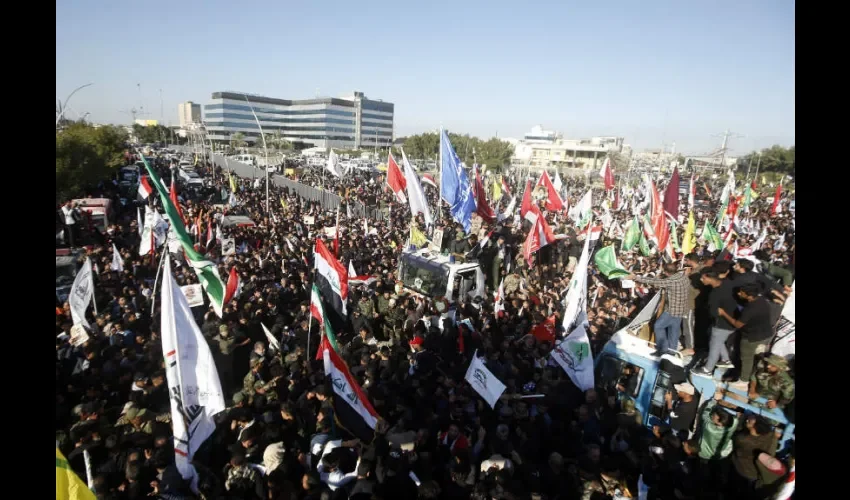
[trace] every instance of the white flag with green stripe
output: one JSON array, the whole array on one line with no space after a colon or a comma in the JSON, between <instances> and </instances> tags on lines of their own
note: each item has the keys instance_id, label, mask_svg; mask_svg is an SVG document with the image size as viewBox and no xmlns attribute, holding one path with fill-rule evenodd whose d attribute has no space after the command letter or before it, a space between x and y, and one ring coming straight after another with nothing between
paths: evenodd
<instances>
[{"instance_id":1,"label":"white flag with green stripe","mask_svg":"<svg viewBox=\"0 0 850 500\"><path fill-rule=\"evenodd\" d=\"M151 167L143 155L140 155L151 181L159 196L174 235L180 243L189 263L196 273L214 308L217 315L221 318L225 289L225 285L220 278L217 266L194 248L192 238L187 232L182 220L171 200L160 178Z\"/></svg>"}]
</instances>

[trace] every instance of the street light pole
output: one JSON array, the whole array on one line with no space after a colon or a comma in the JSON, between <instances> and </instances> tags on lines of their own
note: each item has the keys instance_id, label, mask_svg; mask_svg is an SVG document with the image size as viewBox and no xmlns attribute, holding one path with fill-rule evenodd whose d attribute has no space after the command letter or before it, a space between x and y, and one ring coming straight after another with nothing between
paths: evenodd
<instances>
[{"instance_id":1,"label":"street light pole","mask_svg":"<svg viewBox=\"0 0 850 500\"><path fill-rule=\"evenodd\" d=\"M64 115L65 111L67 108L67 104L71 97L78 91L86 87L93 85L93 83L88 83L77 88L72 91L65 100L64 105L61 105L60 113L56 120L56 127L58 127L61 120Z\"/></svg>"}]
</instances>

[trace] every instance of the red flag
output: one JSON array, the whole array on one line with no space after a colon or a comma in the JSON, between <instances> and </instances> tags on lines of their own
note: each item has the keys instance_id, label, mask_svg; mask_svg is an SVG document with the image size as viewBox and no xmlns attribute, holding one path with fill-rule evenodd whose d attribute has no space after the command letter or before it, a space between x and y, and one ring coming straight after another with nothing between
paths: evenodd
<instances>
[{"instance_id":1,"label":"red flag","mask_svg":"<svg viewBox=\"0 0 850 500\"><path fill-rule=\"evenodd\" d=\"M388 155L387 174L387 183L395 194L400 203L406 203L407 200L404 192L406 188L406 180L399 167L395 161L391 153Z\"/></svg>"},{"instance_id":2,"label":"red flag","mask_svg":"<svg viewBox=\"0 0 850 500\"><path fill-rule=\"evenodd\" d=\"M603 164L602 170L600 172L600 176L602 176L604 180L605 191L612 190L615 186L615 181L613 172L610 165L610 157L606 157L605 161Z\"/></svg>"},{"instance_id":3,"label":"red flag","mask_svg":"<svg viewBox=\"0 0 850 500\"><path fill-rule=\"evenodd\" d=\"M776 215L779 207L779 203L781 195L781 190L782 186L780 182L777 186L773 202L771 208L771 215Z\"/></svg>"},{"instance_id":4,"label":"red flag","mask_svg":"<svg viewBox=\"0 0 850 500\"><path fill-rule=\"evenodd\" d=\"M659 194L653 181L649 180L650 193L651 197L651 224L655 236L656 242L660 252L667 250L667 246L670 241L669 224L668 226L664 208L661 203Z\"/></svg>"},{"instance_id":5,"label":"red flag","mask_svg":"<svg viewBox=\"0 0 850 500\"><path fill-rule=\"evenodd\" d=\"M615 192L614 202L614 206L613 210L617 211L618 210L620 209L620 191L618 188Z\"/></svg>"},{"instance_id":6,"label":"red flag","mask_svg":"<svg viewBox=\"0 0 850 500\"><path fill-rule=\"evenodd\" d=\"M475 175L474 192L476 200L476 211L482 218L485 222L490 223L494 222L496 219L496 215L491 207L487 203L486 195L479 171L475 167Z\"/></svg>"},{"instance_id":7,"label":"red flag","mask_svg":"<svg viewBox=\"0 0 850 500\"><path fill-rule=\"evenodd\" d=\"M147 199L153 191L153 189L150 184L147 176L142 176L138 188L138 192L142 199Z\"/></svg>"},{"instance_id":8,"label":"red flag","mask_svg":"<svg viewBox=\"0 0 850 500\"><path fill-rule=\"evenodd\" d=\"M524 245L523 251L526 262L531 266L531 255L543 247L555 241L554 235L543 217L538 215Z\"/></svg>"},{"instance_id":9,"label":"red flag","mask_svg":"<svg viewBox=\"0 0 850 500\"><path fill-rule=\"evenodd\" d=\"M240 279L235 267L235 266L231 268L228 279L225 292L225 296L223 302L225 304L229 302L233 299L239 296L242 287Z\"/></svg>"},{"instance_id":10,"label":"red flag","mask_svg":"<svg viewBox=\"0 0 850 500\"><path fill-rule=\"evenodd\" d=\"M181 219L185 223L185 219L183 215L182 210L178 201L177 191L175 181L175 176L176 175L172 174L171 184L170 188L169 197L175 207L177 212Z\"/></svg>"},{"instance_id":11,"label":"red flag","mask_svg":"<svg viewBox=\"0 0 850 500\"><path fill-rule=\"evenodd\" d=\"M538 187L542 185L546 187L548 197L546 203L546 210L554 212L555 211L563 210L565 206L546 171L544 171L537 184Z\"/></svg>"},{"instance_id":12,"label":"red flag","mask_svg":"<svg viewBox=\"0 0 850 500\"><path fill-rule=\"evenodd\" d=\"M549 342L550 346L554 345L555 339L555 335L556 321L554 315L544 320L544 322L537 325L531 331L532 335L540 342Z\"/></svg>"},{"instance_id":13,"label":"red flag","mask_svg":"<svg viewBox=\"0 0 850 500\"><path fill-rule=\"evenodd\" d=\"M757 188L757 186L755 178L754 178L751 183L751 188L752 190L756 190Z\"/></svg>"},{"instance_id":14,"label":"red flag","mask_svg":"<svg viewBox=\"0 0 850 500\"><path fill-rule=\"evenodd\" d=\"M666 189L663 205L664 211L674 220L678 221L679 209L679 187L680 181L678 169L674 167L674 170L669 183Z\"/></svg>"},{"instance_id":15,"label":"red flag","mask_svg":"<svg viewBox=\"0 0 850 500\"><path fill-rule=\"evenodd\" d=\"M538 215L539 211L536 206L532 203L531 198L531 181L527 179L525 189L522 200L520 209L520 213L521 217L526 219L533 223L536 216ZM532 213L532 217L528 217L527 213Z\"/></svg>"}]
</instances>

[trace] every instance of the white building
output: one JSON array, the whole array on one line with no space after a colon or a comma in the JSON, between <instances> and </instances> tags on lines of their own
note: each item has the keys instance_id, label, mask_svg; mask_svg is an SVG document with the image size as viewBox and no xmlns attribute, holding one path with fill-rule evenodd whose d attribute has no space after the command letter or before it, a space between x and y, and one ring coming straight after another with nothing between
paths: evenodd
<instances>
[{"instance_id":1,"label":"white building","mask_svg":"<svg viewBox=\"0 0 850 500\"><path fill-rule=\"evenodd\" d=\"M200 104L196 104L191 101L186 101L178 105L178 109L179 125L185 128L188 124L201 122L201 108Z\"/></svg>"},{"instance_id":2,"label":"white building","mask_svg":"<svg viewBox=\"0 0 850 500\"><path fill-rule=\"evenodd\" d=\"M619 153L623 150L624 138L620 137L594 137L587 139L565 139L559 134L553 131L545 130L540 126L535 126L523 139L517 142L512 160L512 164L516 166L529 166L533 168L563 167L582 168L586 167L595 168L602 166L600 162L610 153Z\"/></svg>"},{"instance_id":3,"label":"white building","mask_svg":"<svg viewBox=\"0 0 850 500\"><path fill-rule=\"evenodd\" d=\"M254 142L259 139L259 129L252 113L253 108L265 134L279 134L288 141L310 144L315 147L350 149L385 147L393 143L394 103L368 99L361 91L342 98L323 98L300 100L289 100L265 97L235 92L216 92L212 94L212 102L204 106L204 120L211 139L215 141L229 141L233 134L242 133L245 141Z\"/></svg>"}]
</instances>

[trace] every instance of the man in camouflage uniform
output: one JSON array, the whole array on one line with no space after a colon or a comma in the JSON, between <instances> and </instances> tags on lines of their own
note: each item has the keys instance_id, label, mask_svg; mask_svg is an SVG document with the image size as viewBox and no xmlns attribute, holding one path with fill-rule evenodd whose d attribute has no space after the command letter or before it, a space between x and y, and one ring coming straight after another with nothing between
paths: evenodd
<instances>
[{"instance_id":1,"label":"man in camouflage uniform","mask_svg":"<svg viewBox=\"0 0 850 500\"><path fill-rule=\"evenodd\" d=\"M264 364L264 360L261 358L254 358L250 363L250 370L243 379L242 393L247 396L253 396L255 393L255 382L264 382L261 374Z\"/></svg>"},{"instance_id":2,"label":"man in camouflage uniform","mask_svg":"<svg viewBox=\"0 0 850 500\"><path fill-rule=\"evenodd\" d=\"M761 397L767 399L767 407L771 409L783 408L795 398L795 382L787 372L788 367L787 362L783 357L772 354L759 364L749 381L749 398L754 399Z\"/></svg>"},{"instance_id":3,"label":"man in camouflage uniform","mask_svg":"<svg viewBox=\"0 0 850 500\"><path fill-rule=\"evenodd\" d=\"M403 323L405 317L405 313L401 308L397 306L397 299L394 297L388 301L388 309L383 317L383 330L384 340L391 340L397 345L402 345L402 329L399 323Z\"/></svg>"}]
</instances>

